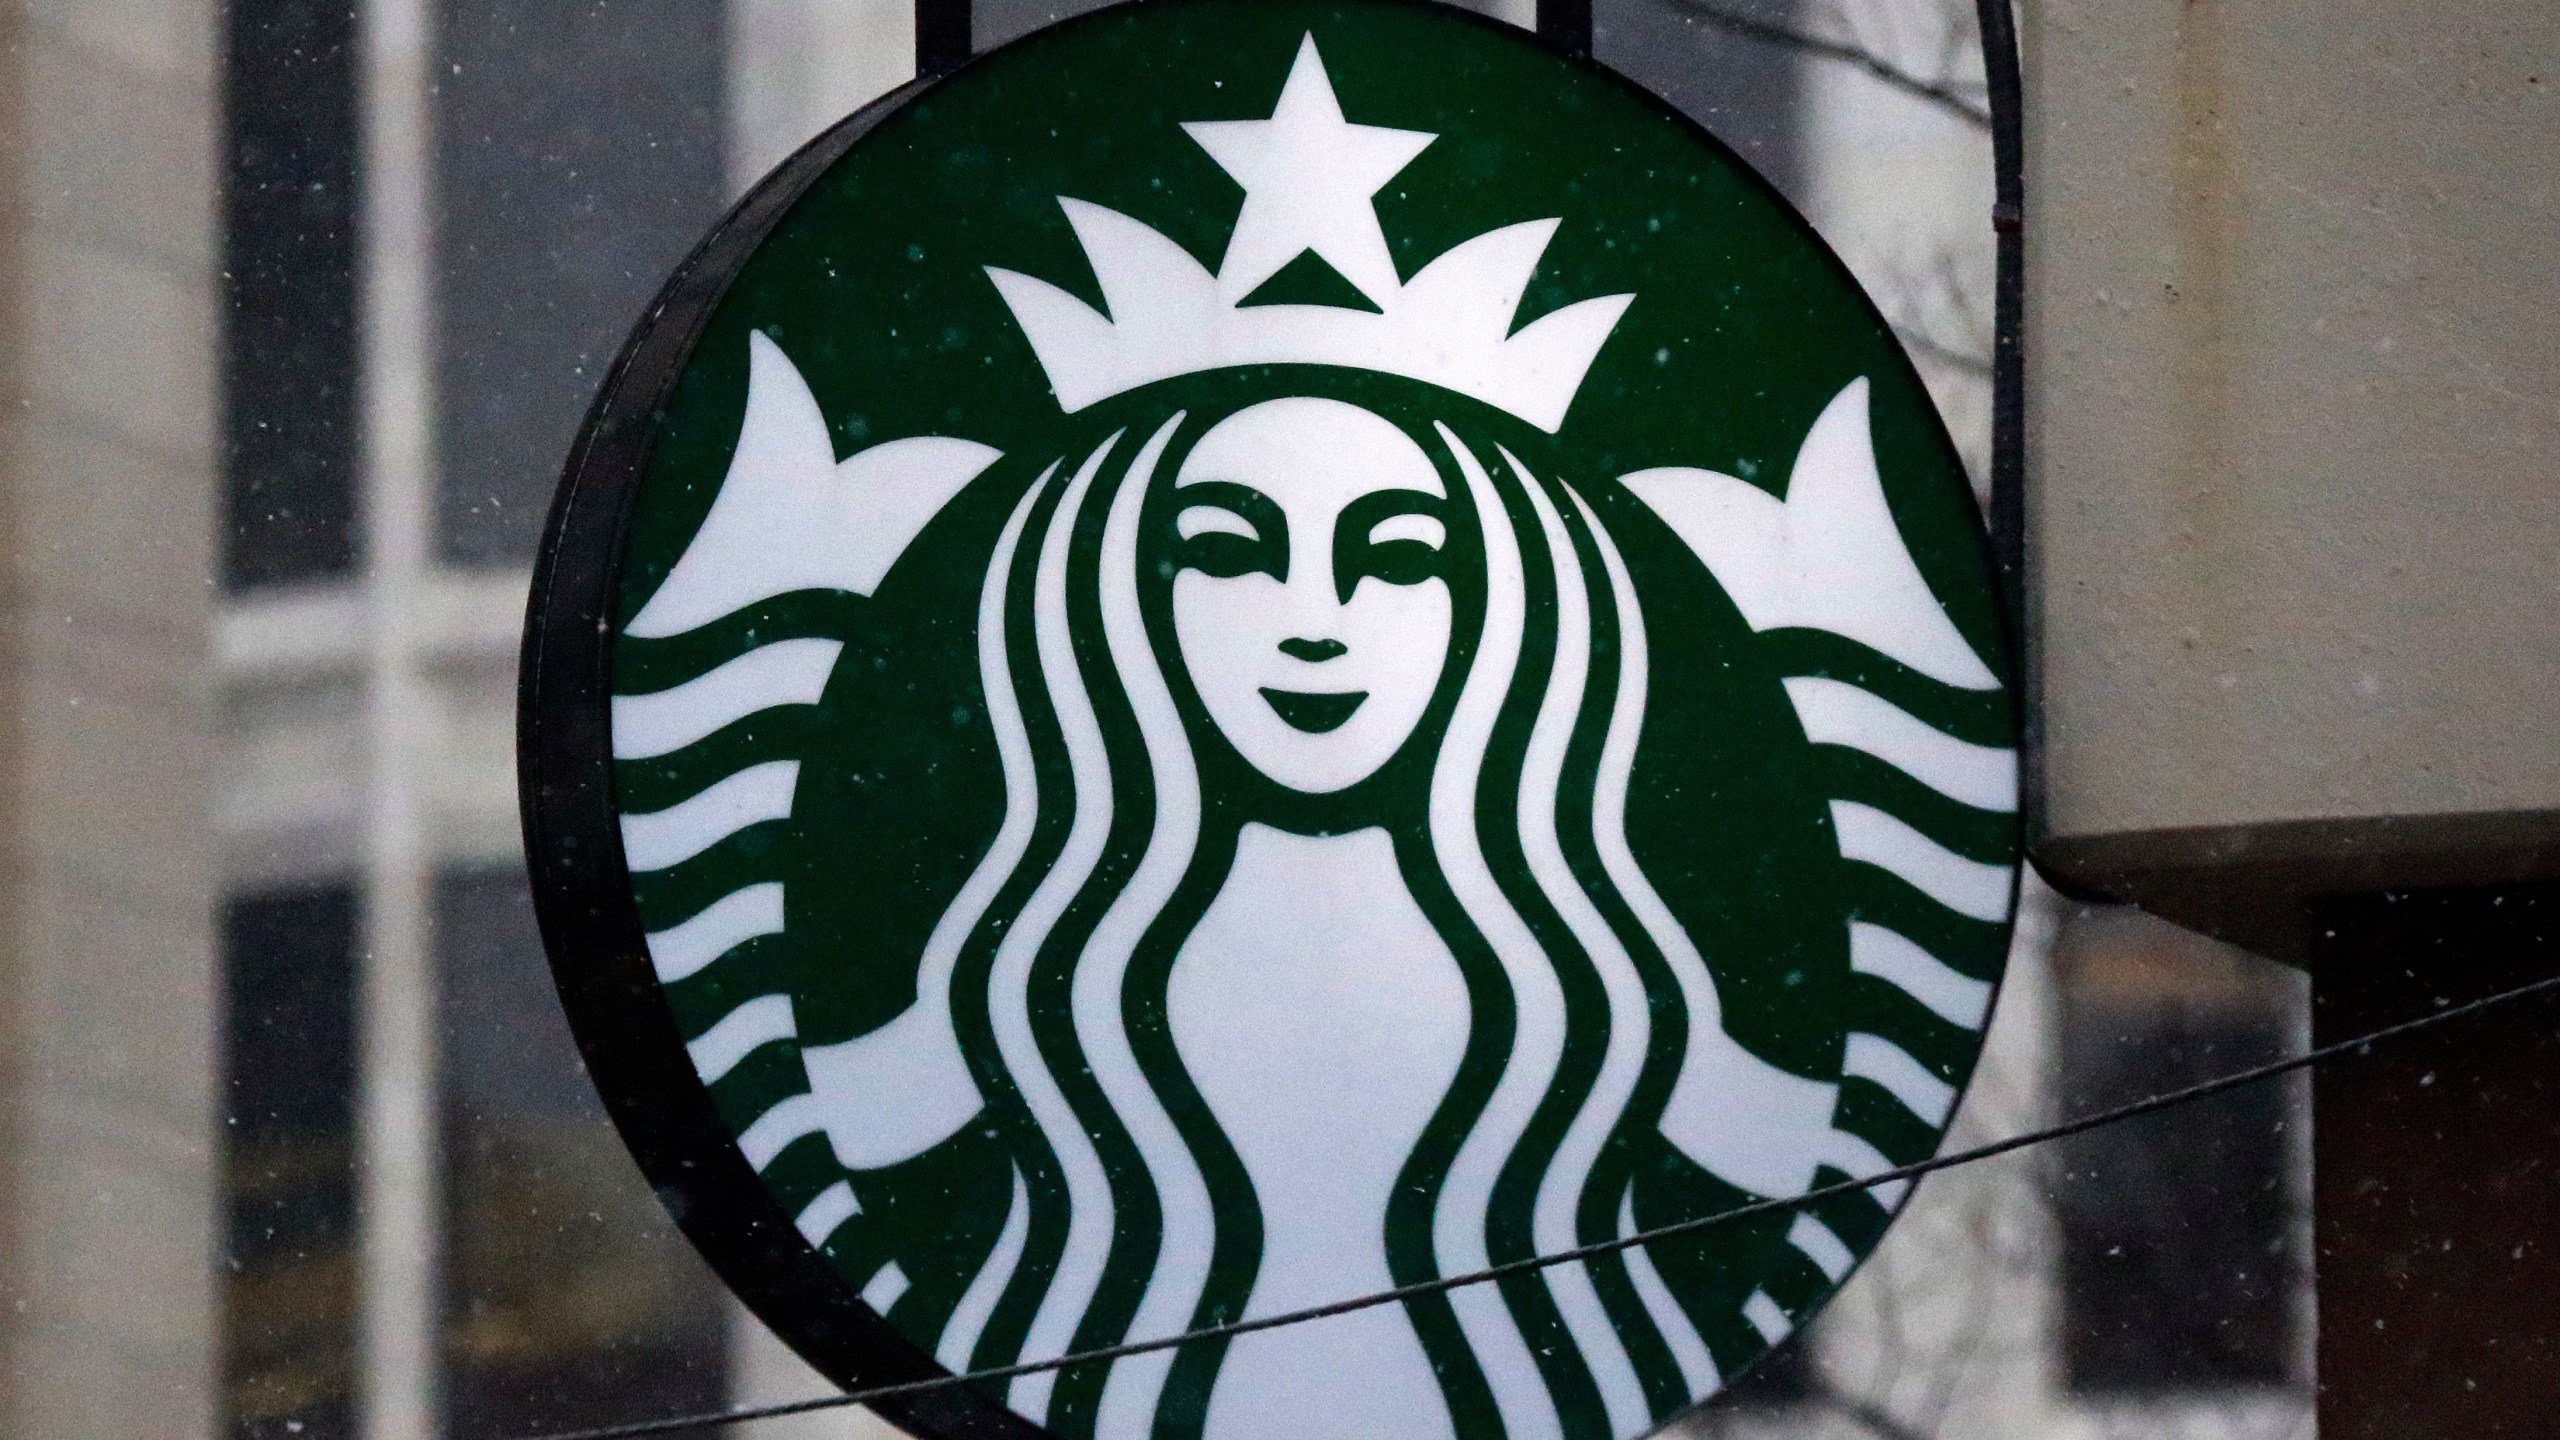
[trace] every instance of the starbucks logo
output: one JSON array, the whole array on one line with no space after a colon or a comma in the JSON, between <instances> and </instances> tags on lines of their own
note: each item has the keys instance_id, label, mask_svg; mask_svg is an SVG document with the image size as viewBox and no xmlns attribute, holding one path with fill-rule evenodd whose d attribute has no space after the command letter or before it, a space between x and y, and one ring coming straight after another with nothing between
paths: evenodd
<instances>
[{"instance_id":1,"label":"starbucks logo","mask_svg":"<svg viewBox=\"0 0 2560 1440\"><path fill-rule=\"evenodd\" d=\"M2018 848L2007 662L1964 475L1888 329L1803 223L1722 148L1622 81L1452 11L1369 1L1165 0L1049 30L858 118L777 174L679 276L606 388L557 510L527 654L527 829L564 996L616 1117L690 1234L784 1335L845 1381L994 1367L1303 1307L1601 1241L1931 1155L1973 1062L2006 942ZM919 1399L899 1418L928 1433L1141 1437L1633 1437L1714 1392L1810 1315L1875 1243L1908 1187L1896 1184L1410 1303Z\"/></svg>"}]
</instances>

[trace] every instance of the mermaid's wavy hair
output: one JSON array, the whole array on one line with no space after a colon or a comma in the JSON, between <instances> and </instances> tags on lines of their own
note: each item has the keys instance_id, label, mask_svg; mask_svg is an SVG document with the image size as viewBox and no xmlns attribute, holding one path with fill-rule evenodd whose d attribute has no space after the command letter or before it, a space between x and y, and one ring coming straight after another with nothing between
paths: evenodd
<instances>
[{"instance_id":1,"label":"mermaid's wavy hair","mask_svg":"<svg viewBox=\"0 0 2560 1440\"><path fill-rule=\"evenodd\" d=\"M1165 616L1171 478L1191 444L1240 400L1175 410L1161 391L1096 408L1098 440L1046 457L1000 532L978 607L980 674L1002 772L1005 808L997 835L927 943L926 984L947 976L964 1051L1015 1156L1013 1215L948 1318L938 1353L988 1365L1176 1331L1241 1315L1260 1247L1260 1219L1246 1174L1163 1035L1166 975L1234 854L1235 760L1192 693ZM1402 1175L1382 1239L1401 1284L1617 1235L1631 1177L1628 1140L1658 1125L1691 1024L1716 1024L1713 980L1629 852L1625 811L1646 689L1646 634L1624 558L1591 506L1558 476L1533 474L1534 431L1435 390L1381 406L1374 383L1360 397L1415 438L1440 469L1450 498L1449 555L1481 566L1450 577L1461 602L1440 696L1396 762L1408 783L1373 795L1414 890L1466 970L1475 1015L1465 1063ZM1454 1404L1490 1405L1514 1434L1552 1429L1555 1408L1581 1410L1664 1350L1662 1327L1687 1324L1611 1258L1412 1303L1408 1310ZM1053 1426L1113 1436L1151 1433L1160 1415L1195 1434L1224 1347L1207 1343L1014 1382L1009 1403ZM1494 1384L1494 1374L1544 1376L1545 1397Z\"/></svg>"}]
</instances>

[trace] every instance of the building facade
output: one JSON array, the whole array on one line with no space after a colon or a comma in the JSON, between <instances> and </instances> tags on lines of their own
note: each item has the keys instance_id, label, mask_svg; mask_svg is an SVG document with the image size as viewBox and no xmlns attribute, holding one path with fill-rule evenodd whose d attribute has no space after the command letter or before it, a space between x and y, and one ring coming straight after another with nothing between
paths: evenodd
<instances>
[{"instance_id":1,"label":"building facade","mask_svg":"<svg viewBox=\"0 0 2560 1440\"><path fill-rule=\"evenodd\" d=\"M0 864L0 1434L58 1437L501 1437L823 1392L825 1386L729 1302L670 1226L595 1105L552 997L522 878L513 787L514 666L533 541L580 414L633 316L729 199L803 140L911 73L912 18L896 0L623 0L573 7L500 0L0 0ZM2270 1089L2177 1130L2137 1127L1930 1181L1895 1235L1813 1333L1686 1427L1698 1434L2055 1435L2299 1433L2309 1318L2300 1226L2299 1100ZM1978 95L1969 15L1932 0L1601 0L1597 53L1715 129L1807 210L1901 326L1978 474L1987 448L1988 140L1967 116L1771 34L1808 34ZM2286 972L2121 912L2079 913L2039 895L1959 1137L1983 1138L2233 1067L2298 1042L2302 999ZM1057 17L1045 0L980 0L977 34L994 44ZM768 1437L884 1434L845 1412L745 1429Z\"/></svg>"}]
</instances>

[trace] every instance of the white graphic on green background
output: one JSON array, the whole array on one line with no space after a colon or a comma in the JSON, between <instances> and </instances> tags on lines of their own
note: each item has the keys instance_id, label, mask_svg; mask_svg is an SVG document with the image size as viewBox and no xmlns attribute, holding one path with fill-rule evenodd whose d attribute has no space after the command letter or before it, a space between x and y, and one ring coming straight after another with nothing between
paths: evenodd
<instances>
[{"instance_id":1,"label":"white graphic on green background","mask_svg":"<svg viewBox=\"0 0 2560 1440\"><path fill-rule=\"evenodd\" d=\"M960 163L1005 74L1102 55L1142 67L1146 37L1233 14L1213 2L1074 25L974 69L858 146L792 218L708 326L637 515L612 721L626 846L658 976L738 1146L850 1286L952 1369L1003 1364L1300 1307L1587 1243L1931 1154L1977 1049L2013 903L2015 768L1984 577L1958 472L1909 373L1828 257L1724 157L1595 77L1580 133L1522 138L1497 66L1565 76L1562 62L1471 24L1435 117L1410 117L1355 56L1429 20L1401 8L1268 6L1230 49L1170 48L1214 81L1189 114L1068 90L1045 124L1105 126L1044 176L1036 144ZM1437 1298L999 1386L1002 1403L1066 1436L1635 1436L1713 1391L1815 1308L1877 1238L1904 1185ZM1670 223L1676 235L1737 226L1776 259L1707 261L1610 237L1662 234L1665 209L1613 214L1608 184L1506 182L1487 147L1561 146L1580 167L1634 166L1613 125L1726 187ZM1765 304L1769 350L1852 333L1829 360L1766 359L1691 320ZM1128 177L1101 201L1073 165ZM1424 243L1477 209L1510 217Z\"/></svg>"}]
</instances>

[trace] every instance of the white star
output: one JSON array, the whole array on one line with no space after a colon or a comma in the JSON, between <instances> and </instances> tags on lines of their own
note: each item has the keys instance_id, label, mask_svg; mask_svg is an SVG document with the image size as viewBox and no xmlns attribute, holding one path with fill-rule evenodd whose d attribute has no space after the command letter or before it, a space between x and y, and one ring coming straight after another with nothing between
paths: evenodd
<instances>
[{"instance_id":1,"label":"white star","mask_svg":"<svg viewBox=\"0 0 2560 1440\"><path fill-rule=\"evenodd\" d=\"M1267 121L1186 122L1183 127L1247 192L1218 276L1221 297L1232 305L1305 251L1312 250L1381 306L1400 285L1370 198L1437 137L1431 133L1346 123L1311 34L1304 38L1274 112Z\"/></svg>"}]
</instances>

